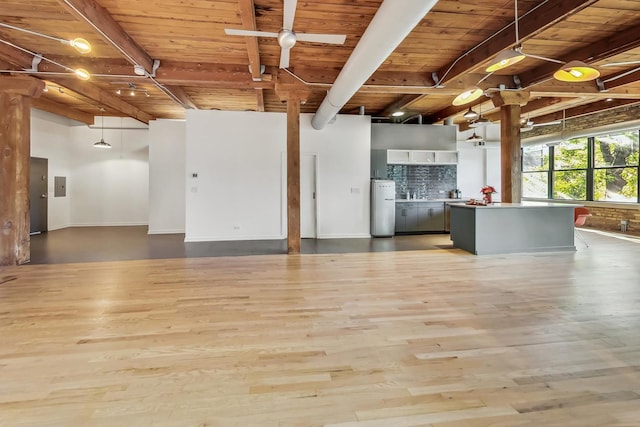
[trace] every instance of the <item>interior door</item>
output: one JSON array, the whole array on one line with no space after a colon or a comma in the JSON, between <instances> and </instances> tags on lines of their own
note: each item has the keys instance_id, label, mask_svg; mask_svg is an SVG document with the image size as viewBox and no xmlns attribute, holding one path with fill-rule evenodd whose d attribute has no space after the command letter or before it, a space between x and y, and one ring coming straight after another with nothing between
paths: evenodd
<instances>
[{"instance_id":1,"label":"interior door","mask_svg":"<svg viewBox=\"0 0 640 427\"><path fill-rule=\"evenodd\" d=\"M30 157L30 184L29 188L30 202L30 233L34 234L47 231L47 212L48 183L47 179L48 175L48 160L43 158Z\"/></svg>"},{"instance_id":2,"label":"interior door","mask_svg":"<svg viewBox=\"0 0 640 427\"><path fill-rule=\"evenodd\" d=\"M301 233L301 238L316 238L317 234L316 225L317 221L316 208L316 154L301 153L301 181L300 185Z\"/></svg>"}]
</instances>

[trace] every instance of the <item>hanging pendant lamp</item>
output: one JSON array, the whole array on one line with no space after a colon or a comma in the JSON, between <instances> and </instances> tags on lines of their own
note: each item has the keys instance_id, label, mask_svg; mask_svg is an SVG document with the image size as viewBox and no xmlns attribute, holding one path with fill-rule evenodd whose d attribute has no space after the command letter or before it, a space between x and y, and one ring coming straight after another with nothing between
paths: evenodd
<instances>
[{"instance_id":1,"label":"hanging pendant lamp","mask_svg":"<svg viewBox=\"0 0 640 427\"><path fill-rule=\"evenodd\" d=\"M464 113L463 117L468 120L473 120L478 118L478 113L471 109L473 108L469 107L468 111Z\"/></svg>"},{"instance_id":2,"label":"hanging pendant lamp","mask_svg":"<svg viewBox=\"0 0 640 427\"><path fill-rule=\"evenodd\" d=\"M111 144L108 143L104 141L104 108L100 108L101 114L101 137L100 141L94 143L93 146L97 148L112 148Z\"/></svg>"},{"instance_id":3,"label":"hanging pendant lamp","mask_svg":"<svg viewBox=\"0 0 640 427\"><path fill-rule=\"evenodd\" d=\"M594 80L600 76L600 72L596 69L581 61L574 60L567 63L554 73L553 77L558 80L566 82L582 82Z\"/></svg>"}]
</instances>

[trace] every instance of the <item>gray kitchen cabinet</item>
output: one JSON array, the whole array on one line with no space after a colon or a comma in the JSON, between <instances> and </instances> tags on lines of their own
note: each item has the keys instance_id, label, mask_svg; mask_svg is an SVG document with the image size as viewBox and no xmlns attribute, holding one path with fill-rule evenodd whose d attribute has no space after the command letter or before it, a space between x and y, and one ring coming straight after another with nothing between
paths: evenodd
<instances>
[{"instance_id":1,"label":"gray kitchen cabinet","mask_svg":"<svg viewBox=\"0 0 640 427\"><path fill-rule=\"evenodd\" d=\"M399 233L424 232L443 232L445 228L445 211L443 202L402 202L396 204L396 226L395 231Z\"/></svg>"},{"instance_id":2,"label":"gray kitchen cabinet","mask_svg":"<svg viewBox=\"0 0 640 427\"><path fill-rule=\"evenodd\" d=\"M396 206L396 225L395 232L412 232L419 231L418 226L418 207L419 203L397 203Z\"/></svg>"},{"instance_id":3,"label":"gray kitchen cabinet","mask_svg":"<svg viewBox=\"0 0 640 427\"><path fill-rule=\"evenodd\" d=\"M371 150L371 169L370 174L372 178L383 179L387 179L387 150Z\"/></svg>"},{"instance_id":4,"label":"gray kitchen cabinet","mask_svg":"<svg viewBox=\"0 0 640 427\"><path fill-rule=\"evenodd\" d=\"M445 226L444 203L438 202L431 203L427 202L428 203L420 203L418 209L418 225L419 231L444 231Z\"/></svg>"}]
</instances>

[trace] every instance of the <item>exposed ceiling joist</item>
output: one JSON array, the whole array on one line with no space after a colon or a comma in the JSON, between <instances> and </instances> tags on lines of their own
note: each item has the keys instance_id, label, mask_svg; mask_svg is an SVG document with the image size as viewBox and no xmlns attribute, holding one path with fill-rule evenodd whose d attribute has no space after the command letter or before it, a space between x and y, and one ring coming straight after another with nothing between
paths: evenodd
<instances>
[{"instance_id":1,"label":"exposed ceiling joist","mask_svg":"<svg viewBox=\"0 0 640 427\"><path fill-rule=\"evenodd\" d=\"M138 65L143 67L148 75L152 75L155 73L154 66L154 61L151 57L115 20L108 11L93 0L57 0L62 4L75 16L79 19L87 23L108 43L114 47L134 66ZM169 97L175 100L179 100L186 108L194 108L195 104L193 102L183 90L179 90L180 96L166 88L169 92Z\"/></svg>"},{"instance_id":2,"label":"exposed ceiling joist","mask_svg":"<svg viewBox=\"0 0 640 427\"><path fill-rule=\"evenodd\" d=\"M103 105L120 112L125 115L133 118L147 124L154 119L154 117L134 106L125 102L120 98L95 86L71 77L73 78L50 78L50 80L68 89L94 101L99 105Z\"/></svg>"},{"instance_id":3,"label":"exposed ceiling joist","mask_svg":"<svg viewBox=\"0 0 640 427\"><path fill-rule=\"evenodd\" d=\"M87 23L109 44L115 47L134 65L142 65L148 73L152 73L153 67L153 60L123 29L115 20L108 11L93 0L58 0L70 13L78 19Z\"/></svg>"},{"instance_id":4,"label":"exposed ceiling joist","mask_svg":"<svg viewBox=\"0 0 640 427\"><path fill-rule=\"evenodd\" d=\"M567 109L563 111L559 111L541 116L536 117L536 122L543 123L565 119L568 119L600 112L640 103L638 100L615 100L611 101L600 101Z\"/></svg>"},{"instance_id":5,"label":"exposed ceiling joist","mask_svg":"<svg viewBox=\"0 0 640 427\"><path fill-rule=\"evenodd\" d=\"M83 112L77 109L68 107L64 105L41 97L32 99L32 107L51 113L75 120L88 125L94 124L94 116L91 114Z\"/></svg>"},{"instance_id":6,"label":"exposed ceiling joist","mask_svg":"<svg viewBox=\"0 0 640 427\"><path fill-rule=\"evenodd\" d=\"M251 76L254 81L258 81L262 80L261 73L261 67L258 41L257 37L245 37L247 49ZM256 25L254 0L238 0L242 25L243 29L255 31L257 29Z\"/></svg>"},{"instance_id":7,"label":"exposed ceiling joist","mask_svg":"<svg viewBox=\"0 0 640 427\"><path fill-rule=\"evenodd\" d=\"M165 86L169 91L179 99L182 104L192 109L198 109L197 105L193 101L181 86L169 86Z\"/></svg>"},{"instance_id":8,"label":"exposed ceiling joist","mask_svg":"<svg viewBox=\"0 0 640 427\"><path fill-rule=\"evenodd\" d=\"M87 81L81 81L71 74L68 78L57 76L47 76L48 80L55 83L94 101L98 104L106 106L120 112L124 115L134 118L148 124L153 117L147 113L111 94L99 88ZM4 52L0 52L0 56L17 67L22 68L29 68L31 63L28 58L18 55L10 55L4 56ZM17 52L21 52L19 50L9 47ZM17 62L16 59L27 62Z\"/></svg>"}]
</instances>

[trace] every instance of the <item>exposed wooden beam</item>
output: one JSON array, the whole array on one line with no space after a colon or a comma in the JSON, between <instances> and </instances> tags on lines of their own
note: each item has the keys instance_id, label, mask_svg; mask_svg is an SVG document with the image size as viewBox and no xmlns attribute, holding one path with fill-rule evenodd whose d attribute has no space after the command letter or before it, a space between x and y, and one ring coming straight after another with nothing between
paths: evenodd
<instances>
[{"instance_id":1,"label":"exposed wooden beam","mask_svg":"<svg viewBox=\"0 0 640 427\"><path fill-rule=\"evenodd\" d=\"M636 83L640 80L640 66L630 70L620 72L613 75L607 77L603 79L604 85L606 92L631 84Z\"/></svg>"},{"instance_id":2,"label":"exposed wooden beam","mask_svg":"<svg viewBox=\"0 0 640 427\"><path fill-rule=\"evenodd\" d=\"M246 65L212 64L214 63L182 63L166 62L157 72L157 80L164 84L170 85L193 86L202 86L212 87L219 86L225 88L268 88L273 89L272 75L271 72L276 73L276 69L272 67L268 69L269 73L262 76L262 81L258 82L253 81L251 77L247 72Z\"/></svg>"},{"instance_id":3,"label":"exposed wooden beam","mask_svg":"<svg viewBox=\"0 0 640 427\"><path fill-rule=\"evenodd\" d=\"M114 45L131 63L143 66L147 72L151 73L153 68L153 60L122 28L115 20L108 11L93 0L58 0L70 13L80 20L85 22L95 29L98 34L109 44Z\"/></svg>"},{"instance_id":4,"label":"exposed wooden beam","mask_svg":"<svg viewBox=\"0 0 640 427\"><path fill-rule=\"evenodd\" d=\"M8 93L14 93L30 97L39 97L43 91L46 85L43 81L29 76L0 76L0 91Z\"/></svg>"},{"instance_id":5,"label":"exposed wooden beam","mask_svg":"<svg viewBox=\"0 0 640 427\"><path fill-rule=\"evenodd\" d=\"M120 98L112 94L86 82L80 81L74 78L50 78L49 80L96 102L97 104L105 106L120 112L125 115L131 117L144 123L148 124L150 120L153 120L153 116L132 105L127 103Z\"/></svg>"},{"instance_id":6,"label":"exposed wooden beam","mask_svg":"<svg viewBox=\"0 0 640 427\"><path fill-rule=\"evenodd\" d=\"M127 116L129 116L147 124L153 117L134 106L123 101L119 98L99 88L87 81L80 81L74 75L68 78L57 76L48 76L50 81L65 87L79 94L95 101L99 104L113 109ZM5 58L18 67L23 68L28 68L31 66L30 59L28 64L16 62L19 58L14 55L5 55L0 52L0 57ZM12 49L19 52L16 48L10 48ZM21 59L26 61L26 58Z\"/></svg>"},{"instance_id":7,"label":"exposed wooden beam","mask_svg":"<svg viewBox=\"0 0 640 427\"><path fill-rule=\"evenodd\" d=\"M41 97L41 98L32 99L32 107L51 113L74 120L90 125L94 124L94 115L81 111Z\"/></svg>"},{"instance_id":8,"label":"exposed wooden beam","mask_svg":"<svg viewBox=\"0 0 640 427\"><path fill-rule=\"evenodd\" d=\"M167 85L169 86L165 86L168 90L180 100L185 107L192 109L198 109L197 105L193 101L183 88L178 86Z\"/></svg>"},{"instance_id":9,"label":"exposed wooden beam","mask_svg":"<svg viewBox=\"0 0 640 427\"><path fill-rule=\"evenodd\" d=\"M554 1L546 2L533 12L522 17L518 20L520 40L524 41L544 31L557 23L597 2L597 0L568 0L564 1ZM510 24L495 35L475 47L473 51L464 56L459 60L455 60L448 64L437 72L438 77L446 82L464 74L484 63L498 53L503 50L513 46L515 42L514 35L514 24Z\"/></svg>"},{"instance_id":10,"label":"exposed wooden beam","mask_svg":"<svg viewBox=\"0 0 640 427\"><path fill-rule=\"evenodd\" d=\"M254 81L258 81L262 80L260 69L261 68L258 41L257 37L245 37L249 61L249 65L251 76ZM243 28L247 30L257 30L255 15L255 8L253 0L238 0L240 11L240 15Z\"/></svg>"},{"instance_id":11,"label":"exposed wooden beam","mask_svg":"<svg viewBox=\"0 0 640 427\"><path fill-rule=\"evenodd\" d=\"M523 91L498 91L500 92L493 93L491 97L493 103L495 107L501 107L505 105L525 105L528 101L530 97L529 92Z\"/></svg>"},{"instance_id":12,"label":"exposed wooden beam","mask_svg":"<svg viewBox=\"0 0 640 427\"><path fill-rule=\"evenodd\" d=\"M567 109L564 110L564 118L567 119L593 114L598 112L610 110L625 106L640 104L639 100L620 99L620 100L605 101L605 100L592 103ZM549 122L563 119L563 111L558 111L556 112L536 117L536 122L541 123Z\"/></svg>"},{"instance_id":13,"label":"exposed wooden beam","mask_svg":"<svg viewBox=\"0 0 640 427\"><path fill-rule=\"evenodd\" d=\"M264 96L264 92L263 89L259 88L257 89L256 90L256 111L260 112L264 112L265 110Z\"/></svg>"},{"instance_id":14,"label":"exposed wooden beam","mask_svg":"<svg viewBox=\"0 0 640 427\"><path fill-rule=\"evenodd\" d=\"M29 54L15 48L4 43L0 42L0 58L12 65L18 66L22 68L31 68L33 56ZM57 70L60 70L59 66Z\"/></svg>"},{"instance_id":15,"label":"exposed wooden beam","mask_svg":"<svg viewBox=\"0 0 640 427\"><path fill-rule=\"evenodd\" d=\"M567 62L574 60L578 60L590 63L601 61L607 59L624 52L640 47L640 38L637 34L637 25L634 24L626 29L611 36L606 37L588 45L571 52L558 59ZM558 64L547 62L539 66L520 75L520 79L523 87L527 88L550 79L555 71L559 68Z\"/></svg>"}]
</instances>

